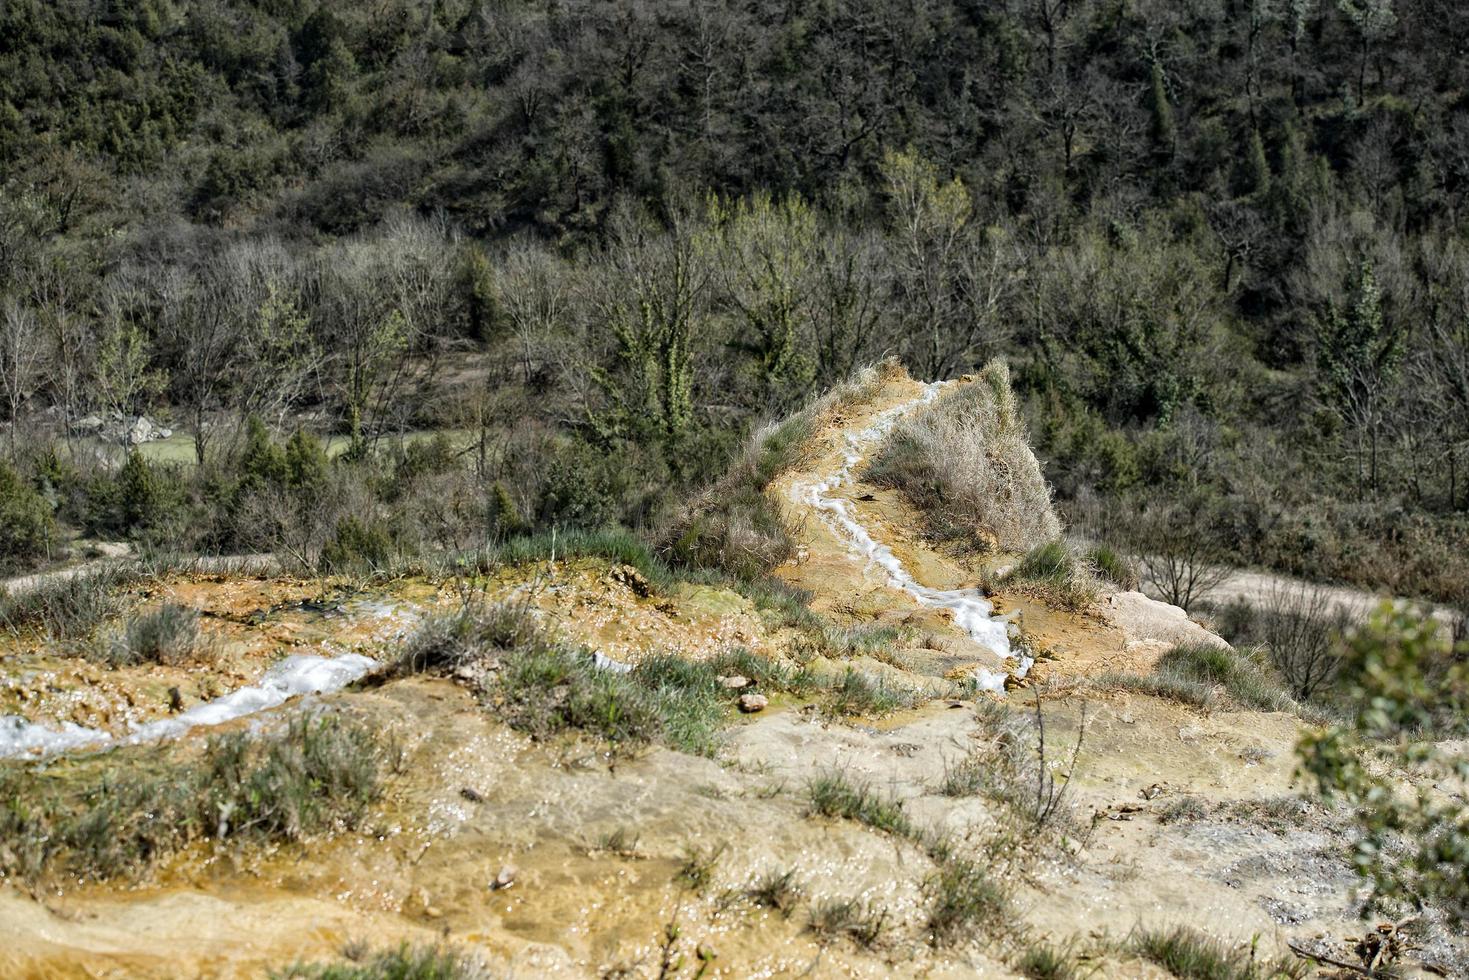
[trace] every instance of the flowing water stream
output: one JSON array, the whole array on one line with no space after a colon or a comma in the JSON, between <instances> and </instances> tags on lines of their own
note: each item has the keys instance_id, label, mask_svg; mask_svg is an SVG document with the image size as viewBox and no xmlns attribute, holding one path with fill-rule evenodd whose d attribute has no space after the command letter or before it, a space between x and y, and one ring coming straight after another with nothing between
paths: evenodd
<instances>
[{"instance_id":1,"label":"flowing water stream","mask_svg":"<svg viewBox=\"0 0 1469 980\"><path fill-rule=\"evenodd\" d=\"M174 739L199 726L215 726L277 707L294 697L334 692L361 678L378 665L378 661L359 653L330 653L330 640L321 644L322 654L292 654L275 663L254 683L196 705L173 716L135 724L123 735L66 721L55 723L29 720L17 715L0 715L0 757L44 758L67 752L109 749L118 746ZM345 621L377 623L388 633L400 636L415 618L408 609L396 603L370 599L350 601L339 613ZM338 622L335 613L328 621Z\"/></svg>"},{"instance_id":2,"label":"flowing water stream","mask_svg":"<svg viewBox=\"0 0 1469 980\"><path fill-rule=\"evenodd\" d=\"M823 482L794 484L791 493L797 502L814 508L861 562L882 568L891 585L911 595L921 606L951 610L954 622L979 644L994 653L997 659L996 669L976 668L973 675L981 688L1003 695L1007 675L1024 676L1031 664L1031 657L1013 655L1009 639L1009 621L993 616L993 606L974 589L939 590L920 584L888 545L876 541L871 532L856 519L854 501L839 494L854 485L856 467L906 413L933 401L947 382L936 382L926 385L922 396L880 412L866 429L846 434L843 466ZM1015 661L1014 670L1006 670L1006 661Z\"/></svg>"}]
</instances>

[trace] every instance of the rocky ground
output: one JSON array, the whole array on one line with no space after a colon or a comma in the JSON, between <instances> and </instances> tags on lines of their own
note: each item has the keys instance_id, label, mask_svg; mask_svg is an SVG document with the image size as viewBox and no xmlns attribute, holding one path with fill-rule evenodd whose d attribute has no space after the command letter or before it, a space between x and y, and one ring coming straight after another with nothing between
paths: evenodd
<instances>
[{"instance_id":1,"label":"rocky ground","mask_svg":"<svg viewBox=\"0 0 1469 980\"><path fill-rule=\"evenodd\" d=\"M793 629L730 588L681 584L655 589L625 566L593 559L510 567L474 584L491 597L529 600L556 631L625 665L668 650L696 660L735 646L835 677L850 666L930 696L884 717L835 717L812 697L774 692L762 712L732 715L722 749L710 759L658 747L613 755L591 740L534 741L510 728L452 677L407 677L321 697L396 739L403 757L366 830L272 849L199 846L166 860L142 882L0 887L0 975L50 977L258 976L296 961L334 960L349 943L447 942L476 953L496 976L1013 976L1028 946L1065 947L1084 976L1168 977L1124 942L1136 930L1186 924L1274 955L1292 940L1340 957L1362 930L1340 816L1303 797L1293 780L1296 715L1194 707L1092 683L1107 671L1145 671L1173 643L1219 641L1177 610L1133 593L1105 596L1081 611L1058 610L1022 591L993 596L996 613L1010 614L1036 666L1000 700L957 683L997 659L940 609L926 608L855 552L838 528L802 505L797 488L840 468L845 436L920 393L916 383L897 377L819 431L802 464L775 484L801 533L801 554L778 575L812 594L812 607L840 627L894 626L897 639L871 651L813 651ZM108 669L38 642L11 641L0 664L0 713L116 729L175 711L170 688L191 704L252 682L287 652L349 650L386 660L418 615L459 602L462 583L416 580L355 587L274 576L178 574L133 592L133 606L172 600L198 608L217 655L207 665ZM987 570L925 543L903 499L857 480L833 490L923 585L942 590L974 586ZM956 935L933 941L934 891L957 856L985 865L1009 894L1010 913L972 920ZM812 785L835 777L901 812L902 828L820 814ZM1448 976L1469 960L1465 944L1430 930L1419 957ZM811 926L843 901L871 928ZM1038 815L1028 796L1036 790L1057 801L1053 812ZM1037 755L1037 712L1047 747Z\"/></svg>"}]
</instances>

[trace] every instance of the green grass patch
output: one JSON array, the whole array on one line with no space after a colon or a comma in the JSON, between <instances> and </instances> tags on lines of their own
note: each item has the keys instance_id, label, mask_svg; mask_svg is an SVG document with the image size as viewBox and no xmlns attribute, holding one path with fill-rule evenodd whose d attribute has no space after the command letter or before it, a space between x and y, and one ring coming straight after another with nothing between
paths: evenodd
<instances>
[{"instance_id":1,"label":"green grass patch","mask_svg":"<svg viewBox=\"0 0 1469 980\"><path fill-rule=\"evenodd\" d=\"M1136 954L1166 969L1181 980L1276 980L1281 977L1296 980L1307 975L1312 968L1306 962L1287 956L1272 957L1261 955L1254 945L1231 945L1188 927L1179 926L1170 929L1138 930L1129 939L1128 946Z\"/></svg>"},{"instance_id":2,"label":"green grass patch","mask_svg":"<svg viewBox=\"0 0 1469 980\"><path fill-rule=\"evenodd\" d=\"M282 733L262 737L236 733L211 738L199 759L181 759L178 745L165 749L123 749L39 766L0 765L0 868L7 875L34 882L49 878L100 879L140 874L161 858L196 840L294 841L325 830L356 828L381 793L388 748L369 728L331 715L294 718Z\"/></svg>"},{"instance_id":3,"label":"green grass patch","mask_svg":"<svg viewBox=\"0 0 1469 980\"><path fill-rule=\"evenodd\" d=\"M920 695L913 689L896 684L881 676L875 676L849 668L830 689L825 707L828 713L835 716L858 716L879 717L916 704L921 700Z\"/></svg>"},{"instance_id":4,"label":"green grass patch","mask_svg":"<svg viewBox=\"0 0 1469 980\"><path fill-rule=\"evenodd\" d=\"M808 785L810 813L823 817L852 820L880 831L900 836L910 836L914 830L899 801L881 798L867 783L855 783L839 772L829 772L817 776Z\"/></svg>"},{"instance_id":5,"label":"green grass patch","mask_svg":"<svg viewBox=\"0 0 1469 980\"><path fill-rule=\"evenodd\" d=\"M1103 544L1092 547L1086 552L1085 560L1096 576L1124 591L1136 590L1140 583L1140 577L1137 569L1129 558L1121 552L1108 545Z\"/></svg>"},{"instance_id":6,"label":"green grass patch","mask_svg":"<svg viewBox=\"0 0 1469 980\"><path fill-rule=\"evenodd\" d=\"M1008 893L983 864L949 855L925 884L929 900L927 927L934 945L949 946L990 935L1006 923L1010 914L1010 901Z\"/></svg>"},{"instance_id":7,"label":"green grass patch","mask_svg":"<svg viewBox=\"0 0 1469 980\"><path fill-rule=\"evenodd\" d=\"M1112 671L1098 676L1093 683L1100 687L1132 691L1171 700L1208 710L1221 706L1221 693L1233 704L1243 708L1264 711L1299 711L1300 707L1270 670L1247 652L1229 648L1203 645L1183 645L1175 648L1162 655L1149 675Z\"/></svg>"},{"instance_id":8,"label":"green grass patch","mask_svg":"<svg viewBox=\"0 0 1469 980\"><path fill-rule=\"evenodd\" d=\"M1290 711L1297 706L1282 684L1267 668L1242 651L1218 646L1186 645L1177 647L1162 656L1155 667L1155 673L1191 680L1201 684L1222 686L1230 698L1241 706L1264 711Z\"/></svg>"},{"instance_id":9,"label":"green grass patch","mask_svg":"<svg viewBox=\"0 0 1469 980\"><path fill-rule=\"evenodd\" d=\"M372 953L349 949L346 954L348 962L328 964L299 964L268 974L273 980L487 980L491 973L475 957L446 946L409 946L405 944L394 950Z\"/></svg>"},{"instance_id":10,"label":"green grass patch","mask_svg":"<svg viewBox=\"0 0 1469 980\"><path fill-rule=\"evenodd\" d=\"M1080 610L1096 600L1096 584L1085 562L1080 559L1063 540L1058 538L1035 547L1026 553L1013 569L1000 580L999 584L1032 594L1051 604L1065 609Z\"/></svg>"}]
</instances>

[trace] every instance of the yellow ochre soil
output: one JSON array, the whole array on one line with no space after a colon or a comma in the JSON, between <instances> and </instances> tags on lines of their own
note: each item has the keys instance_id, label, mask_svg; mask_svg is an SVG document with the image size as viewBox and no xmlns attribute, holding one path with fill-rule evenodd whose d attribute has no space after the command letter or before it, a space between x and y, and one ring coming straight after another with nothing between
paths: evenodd
<instances>
[{"instance_id":1,"label":"yellow ochre soil","mask_svg":"<svg viewBox=\"0 0 1469 980\"><path fill-rule=\"evenodd\" d=\"M404 761L364 831L275 848L199 846L164 862L146 881L29 890L0 884L0 977L255 977L298 961L334 961L351 941L377 948L444 941L482 956L493 974L524 977L655 976L756 977L1014 976L1005 936L977 934L953 947L934 947L924 925L935 864L919 845L857 824L809 815L808 781L833 770L901 802L912 824L944 830L962 845L996 823L996 804L981 795L946 797L938 789L947 772L996 737L979 703L942 697L884 719L834 719L785 697L760 714L732 718L725 745L714 760L657 748L613 758L592 741L535 742L513 731L451 679L414 677L339 693L328 699L399 741ZM1275 953L1287 940L1360 934L1338 820L1313 802L1285 804L1285 821L1259 819L1248 805L1292 795L1293 748L1301 722L1290 714L1216 710L1211 714L1152 697L1099 690L1084 682L1104 670L1146 669L1166 645L1136 613L1056 611L1025 595L998 595L997 612L1014 612L1040 661L1028 682L1007 694L1018 713L1042 700L1052 760L1064 763L1086 724L1070 793L1078 828L1029 865L1002 868L1024 933L1083 953L1083 976L1166 977L1117 945L1133 928L1186 924ZM168 599L200 608L217 657L210 665L109 670L19 638L0 657L0 713L115 727L167 713L170 686L192 703L253 681L282 654L355 651L386 658L417 615L458 602L454 584L410 580L353 589L278 577L178 576L131 597L141 607ZM748 600L724 588L687 586L648 596L607 563L587 560L504 569L480 584L491 597L527 596L558 631L626 663L665 650L696 658L739 646L773 657L797 656L790 629L776 629ZM800 555L778 575L813 594L812 606L840 625L899 624L913 643L865 665L929 686L988 657L940 613L922 608L856 559L820 517L791 501L790 486L840 466L840 436L920 391L906 376L889 376L872 399L828 418L805 460L773 486L799 529ZM922 542L919 522L896 493L859 485L851 493L860 519L924 584L950 589L978 583L983 569ZM887 910L883 938L869 950L845 938L823 943L806 927L811 906L844 898ZM790 916L740 897L756 877L791 871L802 892ZM676 880L689 851L720 852L708 887L696 892ZM1203 819L1163 821L1169 806L1191 795L1209 810Z\"/></svg>"}]
</instances>

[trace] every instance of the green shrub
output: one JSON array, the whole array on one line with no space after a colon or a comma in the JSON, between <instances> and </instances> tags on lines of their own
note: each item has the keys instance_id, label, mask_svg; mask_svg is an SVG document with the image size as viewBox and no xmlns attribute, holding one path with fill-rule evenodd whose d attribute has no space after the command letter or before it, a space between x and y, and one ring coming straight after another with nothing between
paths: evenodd
<instances>
[{"instance_id":1,"label":"green shrub","mask_svg":"<svg viewBox=\"0 0 1469 980\"><path fill-rule=\"evenodd\" d=\"M132 450L116 477L116 528L135 538L142 532L161 526L169 515L173 495L170 491L170 483L138 450Z\"/></svg>"},{"instance_id":2,"label":"green shrub","mask_svg":"<svg viewBox=\"0 0 1469 980\"><path fill-rule=\"evenodd\" d=\"M341 574L378 571L389 567L395 553L393 537L385 525L376 518L363 519L355 516L348 516L338 521L332 534L323 547L320 558L321 568L328 573Z\"/></svg>"},{"instance_id":3,"label":"green shrub","mask_svg":"<svg viewBox=\"0 0 1469 980\"><path fill-rule=\"evenodd\" d=\"M297 430L288 442L282 457L284 484L305 498L318 493L325 487L329 476L330 461L320 440L303 430Z\"/></svg>"},{"instance_id":4,"label":"green shrub","mask_svg":"<svg viewBox=\"0 0 1469 980\"><path fill-rule=\"evenodd\" d=\"M132 618L127 624L122 634L104 648L105 659L114 666L154 663L168 665L179 665L193 658L200 649L199 615L197 610L170 602L166 602L158 608Z\"/></svg>"},{"instance_id":5,"label":"green shrub","mask_svg":"<svg viewBox=\"0 0 1469 980\"><path fill-rule=\"evenodd\" d=\"M0 570L19 568L49 555L55 535L55 524L51 509L42 495L26 483L8 463L0 459Z\"/></svg>"}]
</instances>

